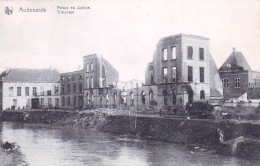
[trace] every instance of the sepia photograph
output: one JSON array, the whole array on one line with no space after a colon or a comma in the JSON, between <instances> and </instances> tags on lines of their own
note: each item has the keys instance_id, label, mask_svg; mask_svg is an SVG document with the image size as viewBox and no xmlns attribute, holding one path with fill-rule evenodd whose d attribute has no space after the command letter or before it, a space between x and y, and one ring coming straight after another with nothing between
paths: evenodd
<instances>
[{"instance_id":1,"label":"sepia photograph","mask_svg":"<svg viewBox=\"0 0 260 166\"><path fill-rule=\"evenodd\" d=\"M260 0L120 0L0 0L0 166L260 166Z\"/></svg>"}]
</instances>

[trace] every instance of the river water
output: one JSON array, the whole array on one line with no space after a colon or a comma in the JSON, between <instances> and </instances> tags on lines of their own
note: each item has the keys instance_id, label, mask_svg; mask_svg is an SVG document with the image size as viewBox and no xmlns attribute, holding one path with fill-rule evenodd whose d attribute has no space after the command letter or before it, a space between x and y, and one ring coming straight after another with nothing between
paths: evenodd
<instances>
[{"instance_id":1,"label":"river water","mask_svg":"<svg viewBox=\"0 0 260 166\"><path fill-rule=\"evenodd\" d=\"M260 161L254 160L239 159L234 157L219 155L212 151L210 151L200 148L195 149L187 146L157 141L151 141L135 139L122 135L115 135L107 133L103 133L93 130L89 130L77 128L54 127L48 125L28 124L8 122L0 123L0 139L4 141L15 142L21 146L19 150L11 152L0 151L0 165L12 165L53 166L82 166L89 165L100 166L104 165L113 166L130 166L167 165L172 166L176 165L180 166L191 165L201 165L205 166L218 165L235 165L233 166L240 165L260 165Z\"/></svg>"}]
</instances>

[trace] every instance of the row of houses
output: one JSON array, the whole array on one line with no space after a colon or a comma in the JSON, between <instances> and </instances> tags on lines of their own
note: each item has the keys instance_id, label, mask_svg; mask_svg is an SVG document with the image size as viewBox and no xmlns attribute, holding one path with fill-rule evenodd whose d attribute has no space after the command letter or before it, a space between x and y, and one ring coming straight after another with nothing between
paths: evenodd
<instances>
[{"instance_id":1,"label":"row of houses","mask_svg":"<svg viewBox=\"0 0 260 166\"><path fill-rule=\"evenodd\" d=\"M123 108L139 110L148 110L155 107L164 111L183 111L187 103L191 103L197 101L209 102L213 104L219 103L222 99L227 100L237 101L246 94L247 99L259 98L260 73L252 71L241 52L234 50L224 64L218 69L209 51L209 38L192 35L179 34L163 38L157 44L153 57L153 61L148 64L145 71L145 81L134 80L123 82L119 82L119 73L110 63L101 56L95 54L89 55L83 57L83 69L81 70L59 74L57 70L49 69L12 69L4 71L0 76L0 109L4 110L8 109L39 108L50 108L57 107L70 109L110 108Z\"/></svg>"}]
</instances>

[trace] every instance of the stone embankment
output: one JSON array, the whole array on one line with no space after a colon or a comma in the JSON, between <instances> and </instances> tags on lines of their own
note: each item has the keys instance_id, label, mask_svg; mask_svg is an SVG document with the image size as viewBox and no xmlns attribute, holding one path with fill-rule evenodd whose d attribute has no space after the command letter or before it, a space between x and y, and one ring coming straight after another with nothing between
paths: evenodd
<instances>
[{"instance_id":1,"label":"stone embankment","mask_svg":"<svg viewBox=\"0 0 260 166\"><path fill-rule=\"evenodd\" d=\"M56 125L75 127L94 128L100 131L119 134L125 134L143 139L150 139L185 144L208 144L215 148L220 147L219 138L217 131L218 128L224 132L224 139L227 140L241 136L258 140L260 140L260 124L228 122L224 121L202 120L168 117L152 116L154 117L138 114L137 115L133 114L128 115L126 114L119 114L111 110L101 109L98 110L89 110L76 112L68 111L35 111L13 112L9 111L7 112L3 112L2 117L3 120L24 122L31 123L51 124ZM242 146L246 146L245 142L244 144L238 144L236 148L241 151ZM259 148L253 150L260 152L260 146L255 146ZM220 151L222 153L227 150ZM258 157L260 154L257 153Z\"/></svg>"}]
</instances>

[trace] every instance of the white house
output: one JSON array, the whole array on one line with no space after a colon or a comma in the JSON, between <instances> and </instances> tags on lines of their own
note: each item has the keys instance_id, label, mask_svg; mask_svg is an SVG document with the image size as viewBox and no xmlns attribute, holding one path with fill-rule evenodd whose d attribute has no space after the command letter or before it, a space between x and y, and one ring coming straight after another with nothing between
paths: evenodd
<instances>
[{"instance_id":1,"label":"white house","mask_svg":"<svg viewBox=\"0 0 260 166\"><path fill-rule=\"evenodd\" d=\"M10 69L5 71L0 74L0 110L13 109L18 109L29 108L33 109L42 108L48 108L57 107L60 105L59 92L60 87L59 78L59 74L57 70L49 69L19 69L13 68L15 69Z\"/></svg>"}]
</instances>

